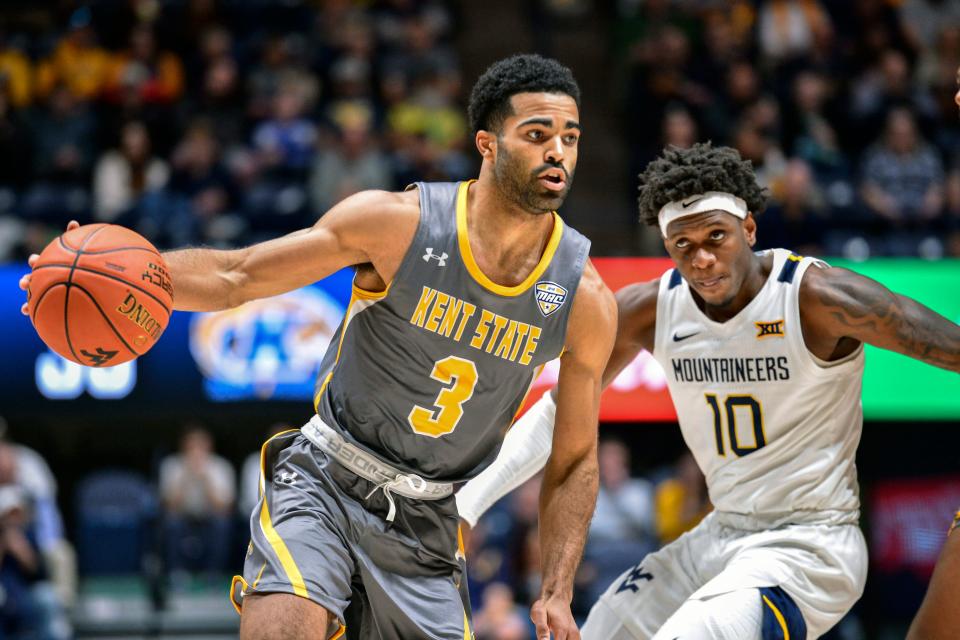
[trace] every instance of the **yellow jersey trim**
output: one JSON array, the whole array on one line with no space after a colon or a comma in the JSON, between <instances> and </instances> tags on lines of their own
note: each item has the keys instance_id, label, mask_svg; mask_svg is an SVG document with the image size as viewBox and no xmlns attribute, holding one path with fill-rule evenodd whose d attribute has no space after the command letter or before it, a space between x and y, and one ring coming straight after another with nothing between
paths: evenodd
<instances>
[{"instance_id":1,"label":"yellow jersey trim","mask_svg":"<svg viewBox=\"0 0 960 640\"><path fill-rule=\"evenodd\" d=\"M553 230L539 262L523 282L516 286L506 286L498 284L489 279L481 270L474 259L468 236L467 215L467 196L469 186L474 180L461 182L458 189L456 204L456 221L459 250L464 263L468 271L475 281L488 290L501 296L515 297L527 291L543 274L549 265L562 237L564 225L561 218L554 211L552 214L554 222Z\"/></svg>"},{"instance_id":2,"label":"yellow jersey trim","mask_svg":"<svg viewBox=\"0 0 960 640\"><path fill-rule=\"evenodd\" d=\"M352 285L352 294L357 298L371 300L380 300L384 298L388 295L392 282L388 284L384 290L380 291L371 291L361 288L354 282Z\"/></svg>"},{"instance_id":3,"label":"yellow jersey trim","mask_svg":"<svg viewBox=\"0 0 960 640\"><path fill-rule=\"evenodd\" d=\"M765 603L772 611L783 632L784 640L790 640L790 636L784 616L782 614L766 595L762 595L762 598Z\"/></svg>"},{"instance_id":4,"label":"yellow jersey trim","mask_svg":"<svg viewBox=\"0 0 960 640\"><path fill-rule=\"evenodd\" d=\"M536 381L542 372L546 364L546 362L536 368L526 391L514 415L510 425L508 426L507 431L509 431L514 425L520 416L526 402L535 385Z\"/></svg>"},{"instance_id":5,"label":"yellow jersey trim","mask_svg":"<svg viewBox=\"0 0 960 640\"><path fill-rule=\"evenodd\" d=\"M261 490L263 497L259 521L264 534L281 563L293 588L295 595L306 598L308 594L302 575L288 548L273 526L264 489L264 483L266 482L265 457L268 445L275 438L295 430L286 430L276 435L265 442L261 450Z\"/></svg>"},{"instance_id":6,"label":"yellow jersey trim","mask_svg":"<svg viewBox=\"0 0 960 640\"><path fill-rule=\"evenodd\" d=\"M341 624L337 632L332 635L329 640L337 640L343 637L347 629L345 625Z\"/></svg>"},{"instance_id":7,"label":"yellow jersey trim","mask_svg":"<svg viewBox=\"0 0 960 640\"><path fill-rule=\"evenodd\" d=\"M242 591L245 592L248 587L246 582L241 575L235 575L231 582L229 597L231 603L238 615L242 615L242 601L239 601L235 598L236 586L238 582L242 585Z\"/></svg>"},{"instance_id":8,"label":"yellow jersey trim","mask_svg":"<svg viewBox=\"0 0 960 640\"><path fill-rule=\"evenodd\" d=\"M467 615L466 609L464 609L464 631L463 640L473 640L474 636L470 628L469 619Z\"/></svg>"}]
</instances>

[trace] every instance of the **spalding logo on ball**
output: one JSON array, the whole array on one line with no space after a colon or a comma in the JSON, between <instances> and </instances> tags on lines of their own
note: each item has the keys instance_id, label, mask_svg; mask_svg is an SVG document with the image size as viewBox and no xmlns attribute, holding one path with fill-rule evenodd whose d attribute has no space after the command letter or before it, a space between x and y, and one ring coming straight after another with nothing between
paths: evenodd
<instances>
[{"instance_id":1,"label":"spalding logo on ball","mask_svg":"<svg viewBox=\"0 0 960 640\"><path fill-rule=\"evenodd\" d=\"M117 225L92 224L73 229L51 242L40 255L31 275L28 290L28 308L30 317L40 337L53 351L74 362L93 367L108 367L126 362L146 353L157 342L167 325L173 306L173 287L167 267L157 249L139 234Z\"/></svg>"}]
</instances>

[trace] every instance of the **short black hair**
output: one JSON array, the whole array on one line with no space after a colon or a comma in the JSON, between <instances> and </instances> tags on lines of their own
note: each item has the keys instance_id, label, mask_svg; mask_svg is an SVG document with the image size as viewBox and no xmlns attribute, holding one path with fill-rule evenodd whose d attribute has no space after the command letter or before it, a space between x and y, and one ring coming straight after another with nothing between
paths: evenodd
<instances>
[{"instance_id":1,"label":"short black hair","mask_svg":"<svg viewBox=\"0 0 960 640\"><path fill-rule=\"evenodd\" d=\"M755 216L765 209L769 190L758 185L751 161L742 159L737 149L723 146L714 147L711 142L694 144L689 150L672 146L665 148L662 155L651 162L639 176L639 207L640 219L648 225L657 226L659 210L667 203L710 191L726 192L743 199L749 211Z\"/></svg>"},{"instance_id":2,"label":"short black hair","mask_svg":"<svg viewBox=\"0 0 960 640\"><path fill-rule=\"evenodd\" d=\"M468 108L470 125L474 133L480 130L498 131L505 118L512 114L510 99L515 94L527 92L559 93L569 95L580 107L580 90L570 69L553 59L533 54L520 54L495 62L482 74L472 88Z\"/></svg>"}]
</instances>

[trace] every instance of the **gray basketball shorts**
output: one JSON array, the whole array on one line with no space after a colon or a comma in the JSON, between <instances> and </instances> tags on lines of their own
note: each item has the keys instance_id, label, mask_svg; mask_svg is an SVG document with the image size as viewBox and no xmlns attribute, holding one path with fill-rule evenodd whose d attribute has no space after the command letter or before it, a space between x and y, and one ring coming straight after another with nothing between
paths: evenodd
<instances>
[{"instance_id":1,"label":"gray basketball shorts","mask_svg":"<svg viewBox=\"0 0 960 640\"><path fill-rule=\"evenodd\" d=\"M295 429L277 435L264 443L261 454L262 489L260 501L251 516L251 536L242 576L235 577L230 597L239 612L245 595L276 593L296 594L322 606L334 616L327 638L398 640L471 640L469 606L462 595L466 592L458 530L459 521L453 496L432 502L393 495L397 510L394 523L387 523L388 501L380 490L365 498L376 486L337 463Z\"/></svg>"}]
</instances>

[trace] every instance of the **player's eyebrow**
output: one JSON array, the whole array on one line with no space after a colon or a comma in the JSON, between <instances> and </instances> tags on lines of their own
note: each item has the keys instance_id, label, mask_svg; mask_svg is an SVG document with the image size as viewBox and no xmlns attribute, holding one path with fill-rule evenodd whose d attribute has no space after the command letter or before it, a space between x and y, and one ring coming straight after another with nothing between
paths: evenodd
<instances>
[{"instance_id":1,"label":"player's eyebrow","mask_svg":"<svg viewBox=\"0 0 960 640\"><path fill-rule=\"evenodd\" d=\"M533 117L519 123L517 126L521 127L534 124L538 124L547 127L553 126L553 122L551 118ZM571 128L579 130L583 130L577 121L568 120L565 124L565 128Z\"/></svg>"}]
</instances>

